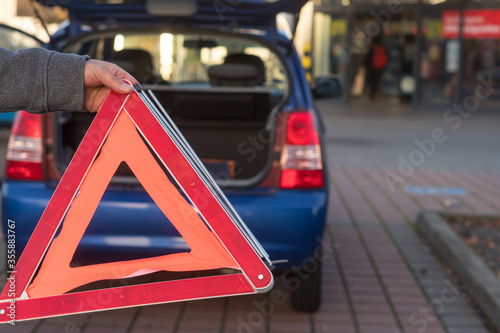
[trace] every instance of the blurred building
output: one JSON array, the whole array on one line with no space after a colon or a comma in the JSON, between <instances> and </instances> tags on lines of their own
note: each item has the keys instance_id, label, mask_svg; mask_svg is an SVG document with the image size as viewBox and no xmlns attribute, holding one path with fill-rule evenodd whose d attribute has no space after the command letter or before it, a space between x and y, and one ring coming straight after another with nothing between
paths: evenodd
<instances>
[{"instance_id":1,"label":"blurred building","mask_svg":"<svg viewBox=\"0 0 500 333\"><path fill-rule=\"evenodd\" d=\"M496 0L318 0L314 1L312 41L312 77L336 72L344 77L347 88L347 100L362 99L365 93L364 72L364 63L371 39L379 33L383 35L384 42L389 54L389 61L383 75L381 87L381 97L410 101L416 105L450 105L456 103L462 103L464 99L475 94L481 86L491 85L494 89L496 81L500 82L500 2ZM481 107L500 107L500 85L485 101L481 100Z\"/></svg>"}]
</instances>

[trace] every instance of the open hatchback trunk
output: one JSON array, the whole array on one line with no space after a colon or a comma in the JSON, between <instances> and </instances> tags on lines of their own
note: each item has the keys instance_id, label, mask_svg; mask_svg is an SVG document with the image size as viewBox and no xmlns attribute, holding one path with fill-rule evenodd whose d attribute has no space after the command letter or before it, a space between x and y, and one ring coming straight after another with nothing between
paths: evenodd
<instances>
[{"instance_id":1,"label":"open hatchback trunk","mask_svg":"<svg viewBox=\"0 0 500 333\"><path fill-rule=\"evenodd\" d=\"M117 31L115 35L99 34L67 47L65 51L69 51L116 63L136 77L145 89L152 90L198 155L221 186L238 187L254 186L262 182L269 173L274 157L274 145L277 133L276 123L288 93L288 76L284 62L276 50L257 41L234 35L206 33L202 32L176 33L151 31L138 33ZM84 113L61 113L55 115L54 132L60 139L55 149L56 159L60 166L66 166L95 115ZM130 182L132 175L127 167L119 168L117 180Z\"/></svg>"},{"instance_id":2,"label":"open hatchback trunk","mask_svg":"<svg viewBox=\"0 0 500 333\"><path fill-rule=\"evenodd\" d=\"M196 152L222 186L245 187L254 186L265 180L273 163L276 134L276 122L289 93L288 73L283 56L284 49L277 51L278 35L276 19L278 13L297 14L306 1L278 0L244 0L235 2L194 0L37 0L42 4L50 6L57 5L68 8L70 23L90 31L75 39L65 37L62 44L55 35L53 43L61 51L89 55L93 58L114 62L134 75L146 89L152 89ZM54 133L63 139L57 141L55 160L63 171L92 120L92 114L61 114L56 116ZM128 177L130 172L122 167L116 175Z\"/></svg>"},{"instance_id":3,"label":"open hatchback trunk","mask_svg":"<svg viewBox=\"0 0 500 333\"><path fill-rule=\"evenodd\" d=\"M93 58L114 62L132 74L145 88L153 91L221 186L245 187L254 186L264 181L269 172L275 155L273 151L276 135L276 121L289 93L288 74L282 51L276 48L278 38L276 15L281 12L296 14L306 1L278 0L244 0L235 2L192 0L37 0L46 6L58 5L68 9L70 22L83 29L88 26L89 32L71 42L59 43L56 36L53 41L61 51L89 55ZM62 139L55 148L58 167L63 171L93 118L90 114L64 114L56 115L54 133ZM121 167L117 176L130 176L129 170Z\"/></svg>"}]
</instances>

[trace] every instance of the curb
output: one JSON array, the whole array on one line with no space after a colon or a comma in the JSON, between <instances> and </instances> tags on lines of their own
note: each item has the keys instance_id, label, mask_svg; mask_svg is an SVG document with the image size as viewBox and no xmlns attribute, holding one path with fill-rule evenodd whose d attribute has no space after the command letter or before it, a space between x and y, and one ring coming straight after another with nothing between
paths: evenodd
<instances>
[{"instance_id":1,"label":"curb","mask_svg":"<svg viewBox=\"0 0 500 333\"><path fill-rule=\"evenodd\" d=\"M425 211L418 214L417 219L417 224L419 229L431 243L432 247L438 254L453 270L457 275L468 287L468 292L477 302L481 308L496 327L500 327L500 282L480 257L472 251L441 217L438 212Z\"/></svg>"}]
</instances>

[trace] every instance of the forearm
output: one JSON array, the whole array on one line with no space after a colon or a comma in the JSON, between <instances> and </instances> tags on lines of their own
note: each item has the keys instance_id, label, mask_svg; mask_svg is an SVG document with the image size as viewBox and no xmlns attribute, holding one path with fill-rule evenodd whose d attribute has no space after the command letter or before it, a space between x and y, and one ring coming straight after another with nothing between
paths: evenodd
<instances>
[{"instance_id":1,"label":"forearm","mask_svg":"<svg viewBox=\"0 0 500 333\"><path fill-rule=\"evenodd\" d=\"M16 53L0 48L0 112L23 110L35 113L58 111L84 111L84 81L83 77L85 61L89 57L54 52L39 48L22 50Z\"/></svg>"}]
</instances>

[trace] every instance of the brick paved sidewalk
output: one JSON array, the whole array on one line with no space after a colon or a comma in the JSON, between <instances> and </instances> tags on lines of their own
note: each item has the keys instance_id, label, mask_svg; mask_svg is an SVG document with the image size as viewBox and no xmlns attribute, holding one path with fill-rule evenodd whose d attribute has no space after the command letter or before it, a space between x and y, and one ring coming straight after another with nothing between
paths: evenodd
<instances>
[{"instance_id":1,"label":"brick paved sidewalk","mask_svg":"<svg viewBox=\"0 0 500 333\"><path fill-rule=\"evenodd\" d=\"M18 323L14 326L2 325L0 332L72 333L77 332L132 332L247 332L292 333L296 332L375 333L389 333L488 332L462 296L463 288L447 276L444 269L414 230L412 220L421 209L497 212L500 205L500 191L495 186L500 185L500 175L440 172L417 172L406 181L412 185L461 186L470 193L464 197L453 197L463 204L450 209L443 203L452 197L443 195L410 195L399 189L393 192L388 187L382 170L333 168L331 172L331 186L330 209L326 237L332 241L332 255L326 257L323 279L324 287L323 302L319 311L313 314L296 313L287 303L270 305L269 295L245 296L144 307ZM277 277L276 288L287 290L282 281Z\"/></svg>"}]
</instances>

